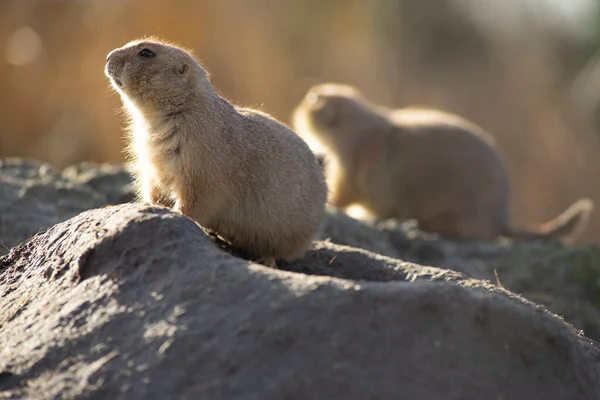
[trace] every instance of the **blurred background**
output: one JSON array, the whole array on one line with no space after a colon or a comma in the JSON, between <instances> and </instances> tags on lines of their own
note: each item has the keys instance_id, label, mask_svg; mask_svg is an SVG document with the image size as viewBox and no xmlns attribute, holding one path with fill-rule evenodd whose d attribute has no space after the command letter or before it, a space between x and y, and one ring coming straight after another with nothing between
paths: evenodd
<instances>
[{"instance_id":1,"label":"blurred background","mask_svg":"<svg viewBox=\"0 0 600 400\"><path fill-rule=\"evenodd\" d=\"M214 86L228 99L240 105L259 107L289 124L291 112L311 84L330 81L355 85L374 101L393 107L416 105L438 108L463 115L491 132L506 156L511 174L514 221L529 227L556 216L575 200L586 195L596 200L597 209L582 242L600 242L600 3L595 0L131 0L1 0L0 5L0 157L17 156L39 159L61 167L84 160L119 163L123 161L123 122L118 95L112 93L103 74L106 53L138 36L155 35L193 49L212 75Z\"/></svg>"}]
</instances>

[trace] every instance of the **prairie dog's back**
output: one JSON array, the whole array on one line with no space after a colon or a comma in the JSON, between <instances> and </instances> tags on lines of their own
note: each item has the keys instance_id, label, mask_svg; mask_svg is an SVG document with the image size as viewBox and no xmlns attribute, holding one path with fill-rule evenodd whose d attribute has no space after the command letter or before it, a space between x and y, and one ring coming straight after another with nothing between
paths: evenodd
<instances>
[{"instance_id":1,"label":"prairie dog's back","mask_svg":"<svg viewBox=\"0 0 600 400\"><path fill-rule=\"evenodd\" d=\"M244 135L252 135L251 140L244 140L240 142L247 148L239 150L246 152L251 151L250 159L261 160L257 163L261 169L259 180L269 183L277 176L281 181L277 186L279 190L285 188L285 192L270 194L284 197L291 192L292 196L302 196L303 192L315 190L321 191L325 185L316 159L305 142L295 133L264 112L241 107L238 111L247 121ZM288 160L298 160L292 163ZM310 195L306 200L311 201Z\"/></svg>"},{"instance_id":2,"label":"prairie dog's back","mask_svg":"<svg viewBox=\"0 0 600 400\"><path fill-rule=\"evenodd\" d=\"M477 137L489 146L495 147L495 141L491 135L475 124L457 115L438 110L411 107L401 109L391 110L388 114L390 123L395 126L413 133L426 133L431 132L437 129L442 133L450 134L454 133L453 141L462 139L473 143L479 142Z\"/></svg>"}]
</instances>

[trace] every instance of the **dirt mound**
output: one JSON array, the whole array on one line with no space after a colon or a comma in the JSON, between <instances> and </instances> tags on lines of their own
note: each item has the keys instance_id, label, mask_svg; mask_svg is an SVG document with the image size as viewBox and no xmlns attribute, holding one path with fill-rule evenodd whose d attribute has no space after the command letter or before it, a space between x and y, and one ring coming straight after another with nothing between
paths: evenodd
<instances>
[{"instance_id":1,"label":"dirt mound","mask_svg":"<svg viewBox=\"0 0 600 400\"><path fill-rule=\"evenodd\" d=\"M326 399L404 398L408 399L545 398L591 399L600 397L598 350L597 345L545 310L483 281L466 279L456 272L406 263L369 252L322 242L303 259L284 265L289 270L336 275L341 279L271 269L247 262L220 250L195 223L166 209L137 203L90 210L59 224L25 242L0 259L0 344L0 389L4 398L95 398Z\"/></svg>"},{"instance_id":2,"label":"dirt mound","mask_svg":"<svg viewBox=\"0 0 600 400\"><path fill-rule=\"evenodd\" d=\"M382 255L460 272L471 278L484 279L497 283L497 276L502 285L510 290L547 307L564 318L591 338L600 340L600 258L600 250L597 246L573 247L547 243L529 243L516 245L500 241L493 243L453 242L420 232L414 222L383 221L375 224L362 223L330 209L321 237L323 240L368 250ZM10 248L34 234L91 208L131 201L133 197L130 175L120 166L89 163L78 164L59 171L46 164L16 159L0 160L0 255L7 253ZM326 274L335 275L329 268ZM312 271L322 275L323 271Z\"/></svg>"}]
</instances>

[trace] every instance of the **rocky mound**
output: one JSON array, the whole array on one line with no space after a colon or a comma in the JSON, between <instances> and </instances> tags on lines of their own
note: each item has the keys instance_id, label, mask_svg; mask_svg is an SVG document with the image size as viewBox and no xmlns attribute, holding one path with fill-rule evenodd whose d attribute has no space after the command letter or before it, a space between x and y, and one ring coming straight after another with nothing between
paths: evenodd
<instances>
[{"instance_id":1,"label":"rocky mound","mask_svg":"<svg viewBox=\"0 0 600 400\"><path fill-rule=\"evenodd\" d=\"M139 204L100 207L132 200L129 174L119 167L85 163L59 172L44 164L6 159L0 163L0 239L6 247L0 261L0 398L85 398L330 399L402 398L411 399L520 399L543 398L600 399L600 355L598 345L546 309L490 283L469 278L494 278L494 268L503 285L566 314L569 321L593 334L598 333L596 249L537 244L513 246L508 243L454 243L420 233L411 223L397 224L393 220L370 226L332 211L322 234L323 238L306 257L291 263L280 263L279 271L256 265L221 250L194 222L165 208ZM423 262L440 268L417 265L396 258Z\"/></svg>"},{"instance_id":2,"label":"rocky mound","mask_svg":"<svg viewBox=\"0 0 600 400\"><path fill-rule=\"evenodd\" d=\"M331 210L320 238L331 242L368 250L382 255L460 272L471 278L486 279L502 285L510 290L547 307L564 318L591 338L600 340L600 250L597 246L575 247L537 243L513 245L507 242L487 243L461 243L444 240L418 231L414 223L400 223L388 221L373 225L363 223ZM133 199L130 175L120 167L101 164L85 163L58 171L48 165L16 159L0 160L0 255L7 253L9 249L37 232L74 216L83 211L108 204L119 204ZM331 269L314 273L330 275L336 274Z\"/></svg>"},{"instance_id":3,"label":"rocky mound","mask_svg":"<svg viewBox=\"0 0 600 400\"><path fill-rule=\"evenodd\" d=\"M2 344L0 386L4 398L65 398L132 399L198 398L217 399L364 399L368 398L445 399L503 398L508 399L554 398L589 399L600 397L598 349L594 343L545 310L492 285L464 278L458 273L406 263L364 251L323 242L306 257L285 267L312 273L330 271L344 279L314 276L271 269L236 258L217 248L195 223L164 208L131 204L87 211L26 241L1 259L0 340Z\"/></svg>"},{"instance_id":4,"label":"rocky mound","mask_svg":"<svg viewBox=\"0 0 600 400\"><path fill-rule=\"evenodd\" d=\"M86 163L68 168L62 173L49 165L21 159L2 159L0 163L0 255L6 254L9 249L42 229L46 229L59 222L72 217L83 211L109 204L116 204L133 200L130 176L126 171L115 166L90 164Z\"/></svg>"}]
</instances>

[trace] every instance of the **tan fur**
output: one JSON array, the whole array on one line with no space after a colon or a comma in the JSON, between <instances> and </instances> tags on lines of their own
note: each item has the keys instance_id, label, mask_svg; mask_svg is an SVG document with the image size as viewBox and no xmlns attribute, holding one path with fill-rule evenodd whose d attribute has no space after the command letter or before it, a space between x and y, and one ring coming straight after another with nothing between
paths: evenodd
<instances>
[{"instance_id":1,"label":"tan fur","mask_svg":"<svg viewBox=\"0 0 600 400\"><path fill-rule=\"evenodd\" d=\"M330 194L329 202L344 210L353 205L358 205L374 216L384 218L417 219L422 230L456 238L489 240L501 235L517 239L550 238L571 240L583 230L594 205L589 199L581 199L557 218L532 231L513 228L510 223L508 174L503 160L491 136L472 123L457 116L439 111L413 108L394 110L373 104L363 97L359 91L349 86L334 84L325 84L312 87L294 113L294 128L306 141L327 154L326 173Z\"/></svg>"},{"instance_id":2,"label":"tan fur","mask_svg":"<svg viewBox=\"0 0 600 400\"><path fill-rule=\"evenodd\" d=\"M204 227L217 233L238 248L270 265L277 259L290 259L300 256L308 249L323 219L327 190L316 159L304 141L289 129L268 115L259 111L235 107L216 93L211 86L208 74L188 52L172 45L152 40L137 40L113 51L107 57L105 73L122 99L125 108L131 119L131 154L134 159L140 196L144 201L169 205L174 203L175 209L195 220ZM150 50L155 56L142 57L142 49Z\"/></svg>"}]
</instances>

